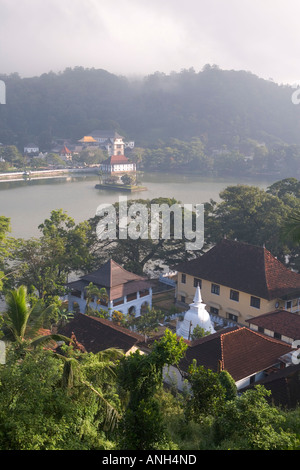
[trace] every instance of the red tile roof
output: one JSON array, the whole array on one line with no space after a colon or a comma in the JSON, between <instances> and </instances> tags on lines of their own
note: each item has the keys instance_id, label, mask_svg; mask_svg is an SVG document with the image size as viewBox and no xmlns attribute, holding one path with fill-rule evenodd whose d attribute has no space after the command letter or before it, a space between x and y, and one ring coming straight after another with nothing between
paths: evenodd
<instances>
[{"instance_id":1,"label":"red tile roof","mask_svg":"<svg viewBox=\"0 0 300 470\"><path fill-rule=\"evenodd\" d=\"M67 325L60 329L58 333L70 337L76 337L77 342L88 352L96 353L109 348L117 348L121 349L126 353L134 346L144 342L144 336L140 335L120 326L116 325L112 321L100 318L93 317L83 314L77 314L74 319L70 321Z\"/></svg>"},{"instance_id":2,"label":"red tile roof","mask_svg":"<svg viewBox=\"0 0 300 470\"><path fill-rule=\"evenodd\" d=\"M283 310L279 310L277 311L269 312L248 320L249 325L253 324L257 326L285 336L292 339L300 339L300 315Z\"/></svg>"},{"instance_id":3,"label":"red tile roof","mask_svg":"<svg viewBox=\"0 0 300 470\"><path fill-rule=\"evenodd\" d=\"M61 149L60 154L63 155L70 155L72 152L65 146Z\"/></svg>"},{"instance_id":4,"label":"red tile roof","mask_svg":"<svg viewBox=\"0 0 300 470\"><path fill-rule=\"evenodd\" d=\"M112 156L102 162L102 164L111 165L123 164L127 164L131 162L129 160L126 156L122 155L112 155Z\"/></svg>"},{"instance_id":5,"label":"red tile roof","mask_svg":"<svg viewBox=\"0 0 300 470\"><path fill-rule=\"evenodd\" d=\"M244 327L241 328L237 327L220 330L216 333L200 339L193 342L186 352L186 357L180 362L180 367L183 371L187 371L194 358L199 366L201 365L215 372L219 371L219 366L223 370L227 370L236 382L237 381L273 366L278 363L280 357L292 351L292 348L286 343L263 335Z\"/></svg>"},{"instance_id":6,"label":"red tile roof","mask_svg":"<svg viewBox=\"0 0 300 470\"><path fill-rule=\"evenodd\" d=\"M241 291L255 296L269 300L283 297L287 295L297 295L300 291L300 274L293 272L273 256L266 248L247 244L245 243L224 239L211 249L201 256L193 260L179 264L176 268L178 272L181 272Z\"/></svg>"}]
</instances>

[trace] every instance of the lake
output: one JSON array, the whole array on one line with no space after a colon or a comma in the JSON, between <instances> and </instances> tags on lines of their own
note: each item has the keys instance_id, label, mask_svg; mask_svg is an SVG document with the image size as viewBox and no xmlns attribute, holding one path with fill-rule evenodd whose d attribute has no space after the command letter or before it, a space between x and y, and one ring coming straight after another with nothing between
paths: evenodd
<instances>
[{"instance_id":1,"label":"lake","mask_svg":"<svg viewBox=\"0 0 300 470\"><path fill-rule=\"evenodd\" d=\"M94 216L99 204L118 202L119 197L128 194L121 192L95 189L95 185L99 182L98 175L82 175L80 176L66 176L42 179L33 179L29 181L14 181L0 182L0 214L10 218L12 230L11 235L15 237L28 238L39 235L38 225L50 216L51 210L62 209L78 223ZM187 175L152 173L144 173L142 180L142 185L147 187L147 191L127 195L128 199L151 199L157 197L172 197L184 204L200 204L212 199L219 201L219 193L229 185L241 184L254 185L265 189L277 179L262 179L252 180L244 178L211 178Z\"/></svg>"}]
</instances>

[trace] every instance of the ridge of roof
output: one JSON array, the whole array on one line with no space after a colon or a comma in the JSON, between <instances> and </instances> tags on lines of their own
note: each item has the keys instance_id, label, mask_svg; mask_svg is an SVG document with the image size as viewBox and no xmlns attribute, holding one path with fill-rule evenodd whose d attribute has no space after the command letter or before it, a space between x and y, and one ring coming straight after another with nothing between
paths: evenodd
<instances>
[{"instance_id":1,"label":"ridge of roof","mask_svg":"<svg viewBox=\"0 0 300 470\"><path fill-rule=\"evenodd\" d=\"M279 344L287 346L287 343L279 339L269 336L263 334L257 331L255 331L245 326L239 328L239 334L241 330L244 330L250 333L250 334L254 334L257 336L258 336L264 340L270 341L270 342ZM221 337L228 335L233 333L233 334L237 332L237 330L233 330L233 331L221 333Z\"/></svg>"}]
</instances>

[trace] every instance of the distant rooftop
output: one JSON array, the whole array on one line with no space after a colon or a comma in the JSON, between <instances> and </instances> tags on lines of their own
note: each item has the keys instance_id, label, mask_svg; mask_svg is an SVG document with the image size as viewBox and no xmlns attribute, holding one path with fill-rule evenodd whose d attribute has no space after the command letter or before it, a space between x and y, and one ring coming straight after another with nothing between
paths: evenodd
<instances>
[{"instance_id":1,"label":"distant rooftop","mask_svg":"<svg viewBox=\"0 0 300 470\"><path fill-rule=\"evenodd\" d=\"M96 143L97 141L91 136L85 136L81 139L77 141L83 143L94 143L92 142Z\"/></svg>"}]
</instances>

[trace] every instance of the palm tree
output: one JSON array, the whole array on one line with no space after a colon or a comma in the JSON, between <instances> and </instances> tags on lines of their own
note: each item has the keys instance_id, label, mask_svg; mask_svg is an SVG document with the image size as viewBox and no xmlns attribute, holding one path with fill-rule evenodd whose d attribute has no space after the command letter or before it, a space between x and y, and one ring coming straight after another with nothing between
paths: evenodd
<instances>
[{"instance_id":1,"label":"palm tree","mask_svg":"<svg viewBox=\"0 0 300 470\"><path fill-rule=\"evenodd\" d=\"M50 340L61 341L70 341L70 339L63 336L54 334L39 336L33 339L32 338L37 334L48 314L51 312L52 306L42 309L39 303L32 307L29 304L26 286L23 285L10 291L5 298L7 306L3 316L5 326L7 331L3 339L21 343L29 339L29 345L35 347Z\"/></svg>"},{"instance_id":2,"label":"palm tree","mask_svg":"<svg viewBox=\"0 0 300 470\"><path fill-rule=\"evenodd\" d=\"M290 240L295 244L299 244L300 242L300 213L295 212L295 215L290 216L283 227L282 232L282 238L285 240L289 239Z\"/></svg>"},{"instance_id":3,"label":"palm tree","mask_svg":"<svg viewBox=\"0 0 300 470\"><path fill-rule=\"evenodd\" d=\"M83 385L96 395L105 408L105 413L104 430L113 430L120 418L119 412L110 402L105 396L105 388L114 382L116 374L115 368L119 359L124 355L123 351L116 348L111 348L96 354L92 357L89 354L82 356L77 360L76 356L66 357L61 354L56 352L56 356L61 358L64 362L62 381L62 386L67 389L71 390L78 383ZM72 345L72 340L62 335L56 334L36 337L28 340L38 332L47 316L51 311L52 306L42 310L38 304L31 308L28 301L27 290L26 286L20 286L19 288L12 290L7 294L6 299L7 308L4 314L5 325L8 330L5 339L18 343L19 348L17 352L21 355L25 348L36 347L52 340L59 341L64 341L67 345ZM34 317L31 322L31 316Z\"/></svg>"},{"instance_id":4,"label":"palm tree","mask_svg":"<svg viewBox=\"0 0 300 470\"><path fill-rule=\"evenodd\" d=\"M62 381L62 386L70 392L78 385L83 385L93 393L105 408L103 428L106 431L113 431L121 417L118 410L106 397L106 389L116 381L116 368L119 360L124 356L124 352L117 348L109 348L92 355L86 354L80 357L73 356L71 352L71 357L60 355L64 362Z\"/></svg>"},{"instance_id":5,"label":"palm tree","mask_svg":"<svg viewBox=\"0 0 300 470\"><path fill-rule=\"evenodd\" d=\"M108 297L107 292L105 288L100 288L100 289L91 282L85 289L86 295L86 304L85 313L87 314L91 314L95 311L90 307L90 303L93 302L94 298L97 297L98 299L98 303L102 301L107 301Z\"/></svg>"}]
</instances>

